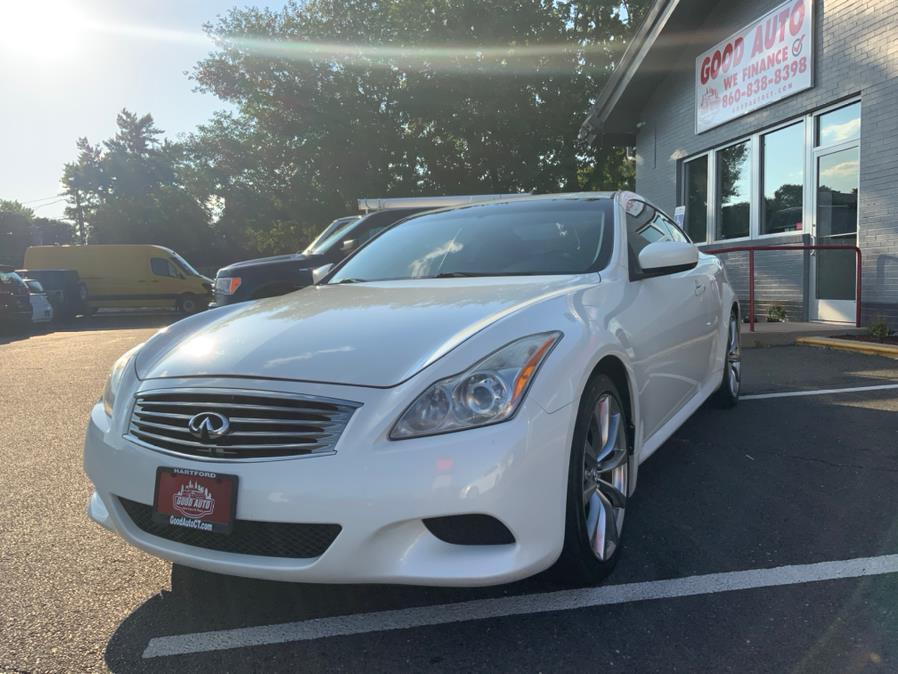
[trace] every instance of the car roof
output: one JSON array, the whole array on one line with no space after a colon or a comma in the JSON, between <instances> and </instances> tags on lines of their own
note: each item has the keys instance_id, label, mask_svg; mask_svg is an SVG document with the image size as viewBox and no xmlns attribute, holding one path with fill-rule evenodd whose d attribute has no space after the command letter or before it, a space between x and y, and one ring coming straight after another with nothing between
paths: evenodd
<instances>
[{"instance_id":1,"label":"car roof","mask_svg":"<svg viewBox=\"0 0 898 674\"><path fill-rule=\"evenodd\" d=\"M561 200L612 199L621 192L618 191L595 191L587 192L548 193L544 194L520 196L506 200L498 200L434 209L428 209L418 213L412 213L411 215L421 215L478 208L534 202Z\"/></svg>"}]
</instances>

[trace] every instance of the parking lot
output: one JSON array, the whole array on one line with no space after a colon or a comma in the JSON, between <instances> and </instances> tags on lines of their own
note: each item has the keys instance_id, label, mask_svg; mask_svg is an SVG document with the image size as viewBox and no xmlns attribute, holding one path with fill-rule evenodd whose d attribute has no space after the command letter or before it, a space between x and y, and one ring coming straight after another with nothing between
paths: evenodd
<instances>
[{"instance_id":1,"label":"parking lot","mask_svg":"<svg viewBox=\"0 0 898 674\"><path fill-rule=\"evenodd\" d=\"M731 412L703 408L640 469L638 492L628 509L624 549L616 570L599 589L568 590L544 575L514 585L473 590L375 586L296 586L186 574L131 547L87 520L83 510L91 489L81 469L81 444L87 415L115 358L170 320L166 315L116 318L101 316L66 331L0 343L0 672L116 670L434 670L851 671L898 670L898 361L802 347L745 350L743 402Z\"/></svg>"}]
</instances>

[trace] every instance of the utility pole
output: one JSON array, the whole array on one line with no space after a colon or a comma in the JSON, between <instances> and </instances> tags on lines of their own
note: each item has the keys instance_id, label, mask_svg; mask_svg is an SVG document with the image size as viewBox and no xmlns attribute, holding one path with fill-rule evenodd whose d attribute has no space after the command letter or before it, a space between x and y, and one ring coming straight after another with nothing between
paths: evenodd
<instances>
[{"instance_id":1,"label":"utility pole","mask_svg":"<svg viewBox=\"0 0 898 674\"><path fill-rule=\"evenodd\" d=\"M76 189L74 194L75 198L77 224L78 230L78 237L80 244L85 245L85 229L83 213L80 196L80 190Z\"/></svg>"}]
</instances>

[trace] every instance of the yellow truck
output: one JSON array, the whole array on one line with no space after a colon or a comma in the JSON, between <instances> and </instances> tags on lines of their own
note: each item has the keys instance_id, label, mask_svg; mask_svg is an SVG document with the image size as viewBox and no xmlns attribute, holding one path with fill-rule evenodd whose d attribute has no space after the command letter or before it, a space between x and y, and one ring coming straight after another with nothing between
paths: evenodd
<instances>
[{"instance_id":1,"label":"yellow truck","mask_svg":"<svg viewBox=\"0 0 898 674\"><path fill-rule=\"evenodd\" d=\"M182 257L170 249L155 245L56 245L52 246L31 246L26 250L24 264L26 269L75 269L88 290L88 303L91 310L102 308L173 307L185 314L195 313L207 306L212 285L211 280L198 272Z\"/></svg>"}]
</instances>

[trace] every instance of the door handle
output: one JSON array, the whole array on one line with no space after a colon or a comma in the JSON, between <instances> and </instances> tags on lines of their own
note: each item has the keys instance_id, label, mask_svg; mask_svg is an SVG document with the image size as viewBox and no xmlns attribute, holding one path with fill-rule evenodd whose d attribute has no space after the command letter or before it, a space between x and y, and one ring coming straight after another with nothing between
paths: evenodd
<instances>
[{"instance_id":1,"label":"door handle","mask_svg":"<svg viewBox=\"0 0 898 674\"><path fill-rule=\"evenodd\" d=\"M694 291L696 296L701 295L705 290L705 285L702 280L696 279L695 282L695 289Z\"/></svg>"}]
</instances>

